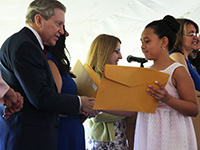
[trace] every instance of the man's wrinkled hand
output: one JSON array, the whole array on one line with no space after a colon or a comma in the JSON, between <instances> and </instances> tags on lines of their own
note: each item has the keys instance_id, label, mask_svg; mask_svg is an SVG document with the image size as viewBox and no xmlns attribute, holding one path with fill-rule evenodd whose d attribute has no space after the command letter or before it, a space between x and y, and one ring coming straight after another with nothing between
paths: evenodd
<instances>
[{"instance_id":1,"label":"man's wrinkled hand","mask_svg":"<svg viewBox=\"0 0 200 150\"><path fill-rule=\"evenodd\" d=\"M13 113L17 112L23 108L23 104L24 102L23 98L20 93L14 91L13 89L9 89L7 93L5 94L3 98L4 102L4 104L2 104L6 107L5 108L3 117L6 119L8 119L10 115L14 114Z\"/></svg>"},{"instance_id":2,"label":"man's wrinkled hand","mask_svg":"<svg viewBox=\"0 0 200 150\"><path fill-rule=\"evenodd\" d=\"M81 112L87 113L88 114L92 112L93 110L93 108L95 100L94 98L90 98L85 96L81 96L81 102L82 104L81 108Z\"/></svg>"}]
</instances>

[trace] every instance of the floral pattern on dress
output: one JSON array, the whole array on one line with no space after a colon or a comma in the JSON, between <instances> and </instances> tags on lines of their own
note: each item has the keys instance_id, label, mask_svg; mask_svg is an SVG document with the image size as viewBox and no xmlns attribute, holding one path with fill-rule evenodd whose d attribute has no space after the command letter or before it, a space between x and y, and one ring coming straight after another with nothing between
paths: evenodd
<instances>
[{"instance_id":1,"label":"floral pattern on dress","mask_svg":"<svg viewBox=\"0 0 200 150\"><path fill-rule=\"evenodd\" d=\"M116 139L115 141L107 142L95 141L90 139L86 139L86 150L128 150L128 147L126 135L126 124L124 119L114 122L115 139Z\"/></svg>"}]
</instances>

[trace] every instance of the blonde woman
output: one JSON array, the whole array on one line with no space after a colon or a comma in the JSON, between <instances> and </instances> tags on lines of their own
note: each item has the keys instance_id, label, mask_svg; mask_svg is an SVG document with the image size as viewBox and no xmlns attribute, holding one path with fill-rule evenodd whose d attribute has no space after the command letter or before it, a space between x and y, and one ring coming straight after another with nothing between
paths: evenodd
<instances>
[{"instance_id":1,"label":"blonde woman","mask_svg":"<svg viewBox=\"0 0 200 150\"><path fill-rule=\"evenodd\" d=\"M126 126L124 118L126 117L121 117L112 115L105 113L99 113L99 114L92 118L86 120L84 124L85 129L86 143L86 148L87 150L91 150L95 149L96 150L108 149L117 150L115 149L122 150L127 150L128 148L126 144ZM121 60L122 58L120 47L121 43L120 39L116 37L111 35L101 34L95 38L90 47L87 58L87 62L93 69L96 73L100 80L102 76L104 71L104 68L106 64L110 64L117 65L120 58Z\"/></svg>"},{"instance_id":2,"label":"blonde woman","mask_svg":"<svg viewBox=\"0 0 200 150\"><path fill-rule=\"evenodd\" d=\"M196 94L198 98L198 102L200 102L200 76L196 69L195 68L191 63L189 60L189 56L195 56L200 46L199 28L198 26L195 22L189 19L183 18L178 18L180 19L176 19L179 23L180 24L180 28L176 35L177 37L176 41L171 53L170 52L170 57L174 60L184 65L188 70L193 80L195 86ZM197 116L192 118L195 130L197 140L198 148L199 150L200 148L200 128L199 130L200 122L200 115Z\"/></svg>"}]
</instances>

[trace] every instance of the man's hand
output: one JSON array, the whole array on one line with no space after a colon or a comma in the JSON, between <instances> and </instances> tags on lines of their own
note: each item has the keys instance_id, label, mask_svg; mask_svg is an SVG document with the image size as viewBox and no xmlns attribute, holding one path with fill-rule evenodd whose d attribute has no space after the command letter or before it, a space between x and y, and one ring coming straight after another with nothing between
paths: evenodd
<instances>
[{"instance_id":1,"label":"man's hand","mask_svg":"<svg viewBox=\"0 0 200 150\"><path fill-rule=\"evenodd\" d=\"M3 105L7 107L5 107L4 116L7 120L8 119L10 115L11 115L16 112L17 112L21 109L22 109L24 101L23 98L20 93L16 92L11 88L6 92L6 93L3 98L2 98L4 102Z\"/></svg>"},{"instance_id":2,"label":"man's hand","mask_svg":"<svg viewBox=\"0 0 200 150\"><path fill-rule=\"evenodd\" d=\"M82 105L81 108L81 112L85 113L89 113L88 114L92 112L93 110L93 108L95 100L94 98L90 98L85 96L81 96L81 101Z\"/></svg>"},{"instance_id":3,"label":"man's hand","mask_svg":"<svg viewBox=\"0 0 200 150\"><path fill-rule=\"evenodd\" d=\"M11 88L9 88L9 89L5 94L2 99L3 99L3 103L4 101L3 105L8 106L6 107L11 107L17 103L17 95L13 89Z\"/></svg>"}]
</instances>

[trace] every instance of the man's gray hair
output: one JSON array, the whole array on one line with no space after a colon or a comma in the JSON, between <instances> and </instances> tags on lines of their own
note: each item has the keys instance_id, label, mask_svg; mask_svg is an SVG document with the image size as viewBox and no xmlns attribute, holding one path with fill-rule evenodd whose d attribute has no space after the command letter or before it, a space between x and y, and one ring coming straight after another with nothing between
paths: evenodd
<instances>
[{"instance_id":1,"label":"man's gray hair","mask_svg":"<svg viewBox=\"0 0 200 150\"><path fill-rule=\"evenodd\" d=\"M35 1L31 2L28 8L26 16L26 22L27 24L31 24L35 22L34 18L35 16L35 15L39 14L46 20L47 20L53 16L54 14L54 9L57 8L58 8L64 11L65 13L66 11L66 7L60 2L56 0L33 0Z\"/></svg>"}]
</instances>

